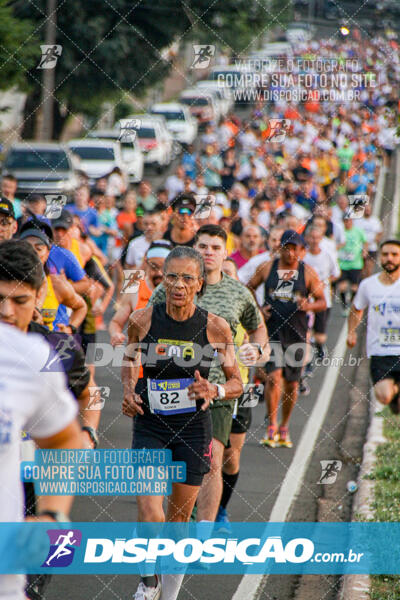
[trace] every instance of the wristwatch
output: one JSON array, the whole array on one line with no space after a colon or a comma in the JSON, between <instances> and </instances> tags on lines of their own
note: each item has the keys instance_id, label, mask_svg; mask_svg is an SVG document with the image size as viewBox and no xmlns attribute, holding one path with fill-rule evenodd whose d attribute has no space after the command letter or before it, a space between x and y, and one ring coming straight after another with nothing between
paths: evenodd
<instances>
[{"instance_id":1,"label":"wristwatch","mask_svg":"<svg viewBox=\"0 0 400 600\"><path fill-rule=\"evenodd\" d=\"M66 523L71 522L69 518L62 512L61 511L43 510L35 516L39 517L43 516L47 516L51 517L54 521L61 523Z\"/></svg>"},{"instance_id":2,"label":"wristwatch","mask_svg":"<svg viewBox=\"0 0 400 600\"><path fill-rule=\"evenodd\" d=\"M94 445L94 449L96 449L98 447L99 443L99 439L96 431L93 427L87 426L83 426L82 429L82 431L87 431L89 435L89 436L92 441Z\"/></svg>"},{"instance_id":3,"label":"wristwatch","mask_svg":"<svg viewBox=\"0 0 400 600\"><path fill-rule=\"evenodd\" d=\"M222 400L225 398L226 394L226 392L224 386L219 384L216 384L217 389L218 393L216 399Z\"/></svg>"},{"instance_id":4,"label":"wristwatch","mask_svg":"<svg viewBox=\"0 0 400 600\"><path fill-rule=\"evenodd\" d=\"M252 344L257 348L260 358L263 354L263 350L261 344L257 343Z\"/></svg>"}]
</instances>

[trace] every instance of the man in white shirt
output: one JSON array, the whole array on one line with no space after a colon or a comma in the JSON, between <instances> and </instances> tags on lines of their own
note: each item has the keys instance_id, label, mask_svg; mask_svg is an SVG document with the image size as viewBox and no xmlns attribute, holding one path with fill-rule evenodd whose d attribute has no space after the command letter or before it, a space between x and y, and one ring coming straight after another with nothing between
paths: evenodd
<instances>
[{"instance_id":1,"label":"man in white shirt","mask_svg":"<svg viewBox=\"0 0 400 600\"><path fill-rule=\"evenodd\" d=\"M19 477L21 430L26 431L40 448L82 448L80 428L76 420L77 404L67 389L63 372L42 372L50 353L50 348L40 335L33 334L27 335L19 331L14 327L0 323L0 385L2 392L0 396L0 486L2 490L2 501L0 505L0 522L17 522L23 520L23 501L22 484ZM53 522L66 520L72 504L72 496L43 496L38 501L37 520ZM25 580L23 575L0 575L0 600L25 600L24 588ZM0 296L0 303L15 301ZM21 288L21 298L25 298L25 290ZM25 302L32 302L30 296Z\"/></svg>"},{"instance_id":2,"label":"man in white shirt","mask_svg":"<svg viewBox=\"0 0 400 600\"><path fill-rule=\"evenodd\" d=\"M324 292L327 308L323 311L315 313L313 328L314 334L316 354L318 359L322 360L326 354L325 346L327 338L326 330L332 303L331 282L339 278L341 273L338 261L332 254L325 250L322 250L320 246L322 239L322 233L320 228L312 226L307 230L306 239L308 248L303 261L315 270L324 286Z\"/></svg>"},{"instance_id":3,"label":"man in white shirt","mask_svg":"<svg viewBox=\"0 0 400 600\"><path fill-rule=\"evenodd\" d=\"M144 230L144 234L132 240L129 244L126 256L126 268L140 267L143 261L144 257L152 242L163 237L164 231L163 215L162 214L161 207L156 206L154 210L146 213L143 219Z\"/></svg>"},{"instance_id":4,"label":"man in white shirt","mask_svg":"<svg viewBox=\"0 0 400 600\"><path fill-rule=\"evenodd\" d=\"M171 175L166 179L165 183L165 187L168 192L168 200L170 201L174 198L180 193L184 191L184 187L185 171L183 165L178 165L176 169L175 174Z\"/></svg>"},{"instance_id":5,"label":"man in white shirt","mask_svg":"<svg viewBox=\"0 0 400 600\"><path fill-rule=\"evenodd\" d=\"M348 331L347 344L351 349L357 344L357 335L356 330L362 319L364 310L368 308L367 341L367 354L370 359L370 373L374 386L375 395L378 401L387 406L397 415L400 411L400 240L385 240L381 245L380 250L381 272L365 279L361 282L352 304L348 322Z\"/></svg>"},{"instance_id":6,"label":"man in white shirt","mask_svg":"<svg viewBox=\"0 0 400 600\"><path fill-rule=\"evenodd\" d=\"M365 232L367 238L368 248L368 254L364 261L363 278L368 277L372 275L376 263L378 251L378 245L382 236L383 227L380 219L372 215L372 208L370 204L367 204L364 209L364 215L362 218L357 220L356 225Z\"/></svg>"},{"instance_id":7,"label":"man in white shirt","mask_svg":"<svg viewBox=\"0 0 400 600\"><path fill-rule=\"evenodd\" d=\"M283 233L284 229L280 227L274 227L270 232L268 239L268 250L249 259L238 271L238 278L246 286L255 273L259 265L260 265L271 260L271 255L275 257L280 247L280 240ZM261 307L264 303L264 285L262 284L255 290L256 299Z\"/></svg>"}]
</instances>

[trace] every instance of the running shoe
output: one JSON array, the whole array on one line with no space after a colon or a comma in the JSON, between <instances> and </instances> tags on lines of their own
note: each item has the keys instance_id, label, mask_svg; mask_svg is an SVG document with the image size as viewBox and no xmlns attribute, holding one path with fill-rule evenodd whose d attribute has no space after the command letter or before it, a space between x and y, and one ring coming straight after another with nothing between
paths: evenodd
<instances>
[{"instance_id":1,"label":"running shoe","mask_svg":"<svg viewBox=\"0 0 400 600\"><path fill-rule=\"evenodd\" d=\"M299 385L299 393L304 396L308 396L310 393L310 387L309 385L306 377L302 377L300 380Z\"/></svg>"},{"instance_id":2,"label":"running shoe","mask_svg":"<svg viewBox=\"0 0 400 600\"><path fill-rule=\"evenodd\" d=\"M134 596L133 595L133 600L159 600L161 597L161 583L160 579L157 575L157 583L156 587L148 587L141 581Z\"/></svg>"},{"instance_id":3,"label":"running shoe","mask_svg":"<svg viewBox=\"0 0 400 600\"><path fill-rule=\"evenodd\" d=\"M261 441L260 439L260 444L273 448L277 447L279 439L279 435L275 426L269 426L263 439Z\"/></svg>"},{"instance_id":4,"label":"running shoe","mask_svg":"<svg viewBox=\"0 0 400 600\"><path fill-rule=\"evenodd\" d=\"M311 362L307 364L304 369L304 376L308 378L312 378L314 375L313 368L313 363Z\"/></svg>"},{"instance_id":5,"label":"running shoe","mask_svg":"<svg viewBox=\"0 0 400 600\"><path fill-rule=\"evenodd\" d=\"M232 534L232 528L227 513L226 509L220 505L218 512L215 523L214 531L222 533Z\"/></svg>"},{"instance_id":6,"label":"running shoe","mask_svg":"<svg viewBox=\"0 0 400 600\"><path fill-rule=\"evenodd\" d=\"M316 355L318 359L323 360L327 355L327 348L325 344L320 344L322 345L315 345Z\"/></svg>"},{"instance_id":7,"label":"running shoe","mask_svg":"<svg viewBox=\"0 0 400 600\"><path fill-rule=\"evenodd\" d=\"M279 428L278 441L278 445L282 447L292 448L293 444L290 438L289 432L287 427L281 427Z\"/></svg>"}]
</instances>

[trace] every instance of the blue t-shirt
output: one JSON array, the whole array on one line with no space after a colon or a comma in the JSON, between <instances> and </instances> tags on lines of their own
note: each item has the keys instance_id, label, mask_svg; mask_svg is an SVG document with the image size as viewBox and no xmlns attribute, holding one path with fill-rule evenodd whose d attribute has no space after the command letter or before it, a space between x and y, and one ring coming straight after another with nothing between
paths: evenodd
<instances>
[{"instance_id":1,"label":"blue t-shirt","mask_svg":"<svg viewBox=\"0 0 400 600\"><path fill-rule=\"evenodd\" d=\"M90 226L98 227L99 225L98 213L95 209L90 207L84 210L79 209L74 205L66 207L70 212L78 216L81 220L85 233L88 234Z\"/></svg>"},{"instance_id":2,"label":"blue t-shirt","mask_svg":"<svg viewBox=\"0 0 400 600\"><path fill-rule=\"evenodd\" d=\"M369 179L368 175L361 173L356 173L349 180L351 184L355 184L356 186L353 192L351 193L357 194L361 194L366 192L368 187Z\"/></svg>"},{"instance_id":3,"label":"blue t-shirt","mask_svg":"<svg viewBox=\"0 0 400 600\"><path fill-rule=\"evenodd\" d=\"M82 268L74 255L71 251L55 245L53 245L50 250L49 256L46 264L48 266L50 273L58 274L64 271L66 278L74 282L82 280L86 274ZM58 308L57 314L53 324L55 329L58 323L67 324L69 323L69 319L66 306L61 303Z\"/></svg>"}]
</instances>

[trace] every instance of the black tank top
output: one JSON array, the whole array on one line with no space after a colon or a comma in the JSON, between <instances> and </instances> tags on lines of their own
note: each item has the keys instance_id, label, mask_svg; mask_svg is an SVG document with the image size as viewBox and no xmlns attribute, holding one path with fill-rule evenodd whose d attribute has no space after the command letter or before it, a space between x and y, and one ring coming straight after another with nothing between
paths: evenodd
<instances>
[{"instance_id":1,"label":"black tank top","mask_svg":"<svg viewBox=\"0 0 400 600\"><path fill-rule=\"evenodd\" d=\"M211 363L211 359L202 360L204 350L211 348L207 335L208 311L197 306L191 318L184 321L176 321L166 313L166 303L154 305L153 309L150 329L140 344L144 356L143 361L143 378L139 379L135 390L141 397L144 402L144 411L150 414L147 383L149 379L160 380L194 379L194 374L197 369L203 378L208 378ZM195 409L199 410L204 400L197 400ZM171 416L187 419L187 414L183 413ZM194 413L186 413L190 416Z\"/></svg>"},{"instance_id":2,"label":"black tank top","mask_svg":"<svg viewBox=\"0 0 400 600\"><path fill-rule=\"evenodd\" d=\"M279 259L275 259L265 283L265 304L271 305L271 316L267 322L268 333L271 340L284 342L287 341L304 340L307 330L307 317L305 311L300 311L297 306L297 299L308 297L308 292L305 280L304 263L299 261L297 270L282 269L278 269Z\"/></svg>"}]
</instances>

